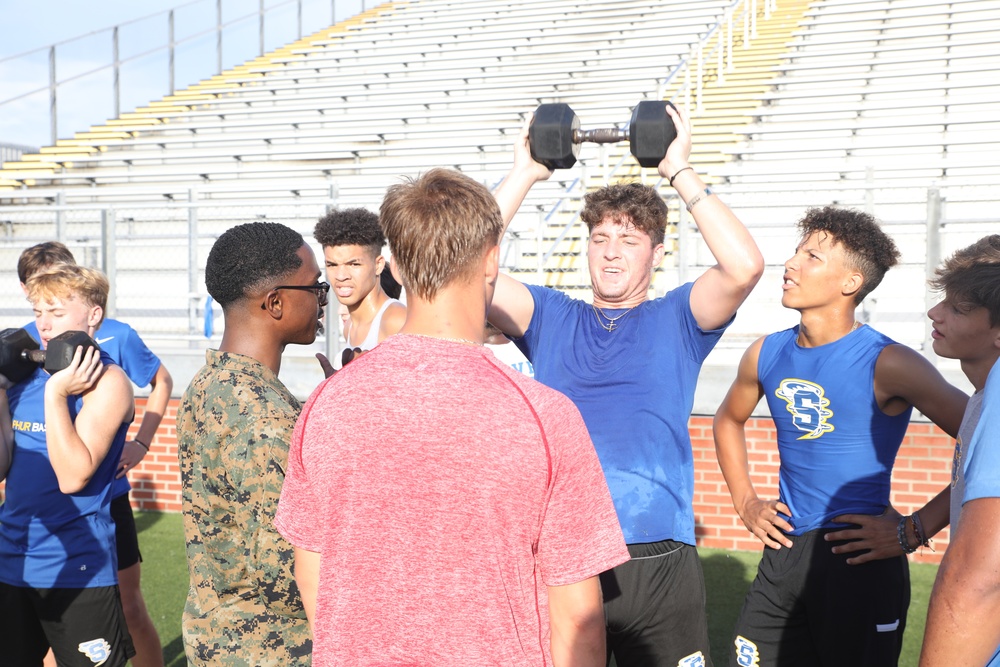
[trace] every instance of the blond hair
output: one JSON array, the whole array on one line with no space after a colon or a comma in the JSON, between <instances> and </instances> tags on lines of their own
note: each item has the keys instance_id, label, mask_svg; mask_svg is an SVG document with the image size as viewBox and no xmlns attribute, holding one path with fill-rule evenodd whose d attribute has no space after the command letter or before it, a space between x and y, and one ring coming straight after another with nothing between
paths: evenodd
<instances>
[{"instance_id":1,"label":"blond hair","mask_svg":"<svg viewBox=\"0 0 1000 667\"><path fill-rule=\"evenodd\" d=\"M418 177L388 188L380 210L380 219L407 293L426 300L433 300L440 289L461 278L471 276L486 250L498 244L503 228L502 216L498 205L485 186L458 172L437 167Z\"/></svg>"},{"instance_id":2,"label":"blond hair","mask_svg":"<svg viewBox=\"0 0 1000 667\"><path fill-rule=\"evenodd\" d=\"M26 283L28 298L32 303L47 302L57 298L65 300L78 297L90 306L99 306L102 312L101 321L103 321L106 309L109 290L109 282L105 275L99 270L74 264L57 264L41 270L30 277Z\"/></svg>"}]
</instances>

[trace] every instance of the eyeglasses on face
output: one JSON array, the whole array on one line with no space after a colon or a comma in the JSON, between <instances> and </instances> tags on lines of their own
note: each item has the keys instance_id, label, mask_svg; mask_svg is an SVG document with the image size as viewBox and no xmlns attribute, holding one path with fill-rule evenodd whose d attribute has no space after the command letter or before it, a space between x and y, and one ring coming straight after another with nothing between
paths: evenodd
<instances>
[{"instance_id":1,"label":"eyeglasses on face","mask_svg":"<svg viewBox=\"0 0 1000 667\"><path fill-rule=\"evenodd\" d=\"M325 306L328 301L328 293L330 289L330 284L326 282L317 282L316 284L303 286L297 286L289 285L272 287L272 291L283 290L305 290L314 292L319 302L319 306Z\"/></svg>"}]
</instances>

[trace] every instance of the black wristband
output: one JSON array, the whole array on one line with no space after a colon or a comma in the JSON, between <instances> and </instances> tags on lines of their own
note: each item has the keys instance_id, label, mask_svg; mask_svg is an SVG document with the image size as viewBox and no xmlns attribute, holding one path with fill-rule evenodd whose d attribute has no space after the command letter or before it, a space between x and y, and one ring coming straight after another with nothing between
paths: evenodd
<instances>
[{"instance_id":1,"label":"black wristband","mask_svg":"<svg viewBox=\"0 0 1000 667\"><path fill-rule=\"evenodd\" d=\"M679 170L672 176L668 178L668 183L672 188L675 178L682 172L688 170L693 170L693 167L687 166Z\"/></svg>"}]
</instances>

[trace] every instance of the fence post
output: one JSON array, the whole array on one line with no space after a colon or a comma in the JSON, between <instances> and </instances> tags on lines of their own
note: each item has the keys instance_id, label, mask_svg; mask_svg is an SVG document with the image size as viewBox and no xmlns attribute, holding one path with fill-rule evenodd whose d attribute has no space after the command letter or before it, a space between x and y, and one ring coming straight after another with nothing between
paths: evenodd
<instances>
[{"instance_id":1,"label":"fence post","mask_svg":"<svg viewBox=\"0 0 1000 667\"><path fill-rule=\"evenodd\" d=\"M301 40L303 35L302 10L302 0L297 0L297 39Z\"/></svg>"},{"instance_id":2,"label":"fence post","mask_svg":"<svg viewBox=\"0 0 1000 667\"><path fill-rule=\"evenodd\" d=\"M265 52L265 9L264 0L260 0L259 5L259 55L263 56Z\"/></svg>"},{"instance_id":3,"label":"fence post","mask_svg":"<svg viewBox=\"0 0 1000 667\"><path fill-rule=\"evenodd\" d=\"M222 0L216 0L217 28L216 30L217 34L216 46L217 50L217 65L218 73L221 74L223 70L223 30L222 7Z\"/></svg>"},{"instance_id":4,"label":"fence post","mask_svg":"<svg viewBox=\"0 0 1000 667\"><path fill-rule=\"evenodd\" d=\"M865 170L865 212L874 216L874 208L875 210L874 199L875 173L874 167L869 165Z\"/></svg>"},{"instance_id":5,"label":"fence post","mask_svg":"<svg viewBox=\"0 0 1000 667\"><path fill-rule=\"evenodd\" d=\"M940 194L940 190L936 188L929 188L927 195L926 244L925 277L929 280L933 278L941 259L942 200ZM924 317L924 341L922 347L922 353L928 360L937 365L938 356L933 352L931 334L933 326L929 318ZM930 290L925 290L925 312L935 305L936 299Z\"/></svg>"},{"instance_id":6,"label":"fence post","mask_svg":"<svg viewBox=\"0 0 1000 667\"><path fill-rule=\"evenodd\" d=\"M545 252L544 245L544 231L546 222L544 210L539 210L537 218L536 253L536 278L539 285L544 285L544 256Z\"/></svg>"},{"instance_id":7,"label":"fence post","mask_svg":"<svg viewBox=\"0 0 1000 667\"><path fill-rule=\"evenodd\" d=\"M65 203L65 191L61 190L56 193L56 203L57 207L56 216L56 237L59 242L65 243L66 237L66 230L65 213L64 209Z\"/></svg>"},{"instance_id":8,"label":"fence post","mask_svg":"<svg viewBox=\"0 0 1000 667\"><path fill-rule=\"evenodd\" d=\"M677 264L678 284L684 285L687 282L688 266L690 259L690 252L688 240L688 222L689 214L682 199L677 196L678 206L677 241Z\"/></svg>"},{"instance_id":9,"label":"fence post","mask_svg":"<svg viewBox=\"0 0 1000 667\"><path fill-rule=\"evenodd\" d=\"M195 334L199 331L197 314L198 300L198 231L197 194L194 189L188 189L188 242L189 314L189 334Z\"/></svg>"},{"instance_id":10,"label":"fence post","mask_svg":"<svg viewBox=\"0 0 1000 667\"><path fill-rule=\"evenodd\" d=\"M113 87L114 109L114 118L120 117L120 67L119 44L119 26L115 25L112 30L113 69Z\"/></svg>"},{"instance_id":11,"label":"fence post","mask_svg":"<svg viewBox=\"0 0 1000 667\"><path fill-rule=\"evenodd\" d=\"M50 127L51 145L55 146L57 142L58 132L57 105L56 57L56 48L53 44L49 50L49 77L50 99Z\"/></svg>"},{"instance_id":12,"label":"fence post","mask_svg":"<svg viewBox=\"0 0 1000 667\"><path fill-rule=\"evenodd\" d=\"M116 317L116 214L114 209L101 209L102 248L102 270L109 281L109 291L105 313L106 317Z\"/></svg>"},{"instance_id":13,"label":"fence post","mask_svg":"<svg viewBox=\"0 0 1000 667\"><path fill-rule=\"evenodd\" d=\"M174 10L170 9L168 16L168 58L169 80L169 91L172 96L176 90L175 83L175 33Z\"/></svg>"}]
</instances>

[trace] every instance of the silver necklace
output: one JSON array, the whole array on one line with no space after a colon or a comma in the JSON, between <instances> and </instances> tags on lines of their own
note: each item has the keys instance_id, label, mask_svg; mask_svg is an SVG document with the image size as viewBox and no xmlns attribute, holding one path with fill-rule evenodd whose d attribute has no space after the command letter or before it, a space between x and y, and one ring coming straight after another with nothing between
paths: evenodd
<instances>
[{"instance_id":1,"label":"silver necklace","mask_svg":"<svg viewBox=\"0 0 1000 667\"><path fill-rule=\"evenodd\" d=\"M592 303L592 308L599 324L605 331L612 332L619 327L618 322L632 312L635 306L631 307L624 312L613 318L606 315L602 309L593 304ZM608 320L606 325L603 320Z\"/></svg>"}]
</instances>

